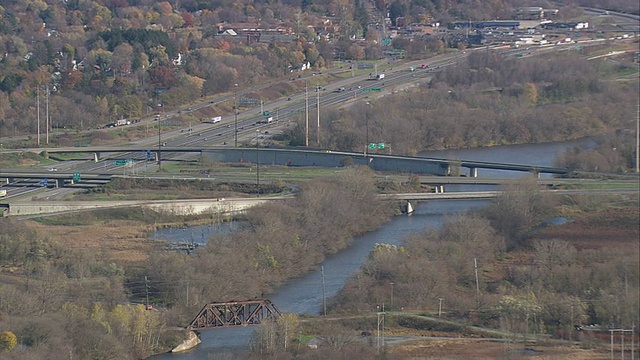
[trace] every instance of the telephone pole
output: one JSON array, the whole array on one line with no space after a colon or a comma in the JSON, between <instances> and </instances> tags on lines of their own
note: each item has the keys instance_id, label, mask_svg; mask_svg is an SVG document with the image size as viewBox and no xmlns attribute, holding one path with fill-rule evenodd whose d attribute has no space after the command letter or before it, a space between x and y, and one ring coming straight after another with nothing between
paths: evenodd
<instances>
[{"instance_id":1,"label":"telephone pole","mask_svg":"<svg viewBox=\"0 0 640 360\"><path fill-rule=\"evenodd\" d=\"M145 282L146 296L146 300L145 309L148 309L149 307L149 285L148 278L149 277L145 276Z\"/></svg>"},{"instance_id":2,"label":"telephone pole","mask_svg":"<svg viewBox=\"0 0 640 360\"><path fill-rule=\"evenodd\" d=\"M48 146L49 142L49 129L50 125L49 106L49 93L50 93L48 84L47 86L46 84L46 119L45 123L46 131L46 143Z\"/></svg>"},{"instance_id":3,"label":"telephone pole","mask_svg":"<svg viewBox=\"0 0 640 360\"><path fill-rule=\"evenodd\" d=\"M37 90L37 144L40 145L40 95L39 93L40 85L38 85Z\"/></svg>"},{"instance_id":4,"label":"telephone pole","mask_svg":"<svg viewBox=\"0 0 640 360\"><path fill-rule=\"evenodd\" d=\"M317 86L316 91L317 89L317 147L320 147L320 86Z\"/></svg>"},{"instance_id":5,"label":"telephone pole","mask_svg":"<svg viewBox=\"0 0 640 360\"><path fill-rule=\"evenodd\" d=\"M157 153L158 161L158 169L161 170L161 164L162 166L161 159L161 123L162 119L160 118L158 118L158 124L157 122L158 128L158 155Z\"/></svg>"},{"instance_id":6,"label":"telephone pole","mask_svg":"<svg viewBox=\"0 0 640 360\"><path fill-rule=\"evenodd\" d=\"M238 145L238 108L237 95L237 91L238 83L234 84L234 147L237 147Z\"/></svg>"},{"instance_id":7,"label":"telephone pole","mask_svg":"<svg viewBox=\"0 0 640 360\"><path fill-rule=\"evenodd\" d=\"M323 316L326 316L327 313L326 308L325 286L325 277L324 266L321 266L322 284L322 293L323 311Z\"/></svg>"},{"instance_id":8,"label":"telephone pole","mask_svg":"<svg viewBox=\"0 0 640 360\"><path fill-rule=\"evenodd\" d=\"M640 101L639 99L636 114L636 174L640 174Z\"/></svg>"},{"instance_id":9,"label":"telephone pole","mask_svg":"<svg viewBox=\"0 0 640 360\"><path fill-rule=\"evenodd\" d=\"M479 284L478 275L477 258L474 258L475 279L476 285L476 292L477 304L479 307L480 303L480 295Z\"/></svg>"},{"instance_id":10,"label":"telephone pole","mask_svg":"<svg viewBox=\"0 0 640 360\"><path fill-rule=\"evenodd\" d=\"M309 107L308 100L308 82L309 81L305 80L305 146L308 147L309 145L309 110L308 105Z\"/></svg>"}]
</instances>

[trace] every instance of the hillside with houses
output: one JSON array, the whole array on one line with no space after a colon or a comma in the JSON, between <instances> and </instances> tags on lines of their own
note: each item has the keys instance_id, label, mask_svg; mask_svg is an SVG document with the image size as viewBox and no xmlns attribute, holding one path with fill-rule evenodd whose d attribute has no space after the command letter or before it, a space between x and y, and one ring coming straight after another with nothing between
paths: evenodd
<instances>
[{"instance_id":1,"label":"hillside with houses","mask_svg":"<svg viewBox=\"0 0 640 360\"><path fill-rule=\"evenodd\" d=\"M461 48L473 46L474 36L460 37L456 22L502 19L536 19L543 16L572 17L578 10L573 5L553 10L551 6L523 8L510 1L468 3L454 0L440 1L315 1L262 3L250 1L186 1L64 0L4 1L0 9L0 137L35 134L38 116L38 98L47 99L49 128L81 131L98 127L118 119L134 119L193 102L201 98L230 91L235 84L246 87L302 71L320 71L343 61L378 60L389 54L410 58L424 57L442 52L448 47ZM624 0L610 6L637 12L637 4Z\"/></svg>"}]
</instances>

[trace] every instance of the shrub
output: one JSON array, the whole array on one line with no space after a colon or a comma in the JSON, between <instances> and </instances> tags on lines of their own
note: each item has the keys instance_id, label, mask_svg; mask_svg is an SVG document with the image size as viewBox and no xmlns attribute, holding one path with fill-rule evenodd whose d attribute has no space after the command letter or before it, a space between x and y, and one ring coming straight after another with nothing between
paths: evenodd
<instances>
[{"instance_id":1,"label":"shrub","mask_svg":"<svg viewBox=\"0 0 640 360\"><path fill-rule=\"evenodd\" d=\"M1 334L0 335L0 349L10 351L17 346L17 337L13 332L9 331L6 331Z\"/></svg>"}]
</instances>

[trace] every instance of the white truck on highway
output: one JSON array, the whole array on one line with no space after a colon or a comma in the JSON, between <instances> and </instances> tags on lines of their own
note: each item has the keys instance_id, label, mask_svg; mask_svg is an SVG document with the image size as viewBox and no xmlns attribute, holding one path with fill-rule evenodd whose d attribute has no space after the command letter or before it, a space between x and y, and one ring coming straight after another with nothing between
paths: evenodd
<instances>
[{"instance_id":1,"label":"white truck on highway","mask_svg":"<svg viewBox=\"0 0 640 360\"><path fill-rule=\"evenodd\" d=\"M381 80L385 78L385 74L383 73L379 74L378 74L376 78L377 80Z\"/></svg>"}]
</instances>

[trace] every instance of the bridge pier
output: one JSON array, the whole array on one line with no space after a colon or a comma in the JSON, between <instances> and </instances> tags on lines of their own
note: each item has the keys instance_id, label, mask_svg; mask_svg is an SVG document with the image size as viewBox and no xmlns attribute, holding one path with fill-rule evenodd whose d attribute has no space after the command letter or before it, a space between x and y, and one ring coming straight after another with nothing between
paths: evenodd
<instances>
[{"instance_id":1,"label":"bridge pier","mask_svg":"<svg viewBox=\"0 0 640 360\"><path fill-rule=\"evenodd\" d=\"M155 162L158 162L159 160L159 153L157 152L154 153L155 159L154 157Z\"/></svg>"},{"instance_id":2,"label":"bridge pier","mask_svg":"<svg viewBox=\"0 0 640 360\"><path fill-rule=\"evenodd\" d=\"M96 152L94 153L93 154L93 161L97 163L98 161L99 163L100 157L100 153Z\"/></svg>"},{"instance_id":3,"label":"bridge pier","mask_svg":"<svg viewBox=\"0 0 640 360\"><path fill-rule=\"evenodd\" d=\"M407 201L405 209L405 213L408 214L412 214L414 211L414 207L411 201Z\"/></svg>"},{"instance_id":4,"label":"bridge pier","mask_svg":"<svg viewBox=\"0 0 640 360\"><path fill-rule=\"evenodd\" d=\"M476 167L470 167L469 170L469 177L478 177L478 168Z\"/></svg>"},{"instance_id":5,"label":"bridge pier","mask_svg":"<svg viewBox=\"0 0 640 360\"><path fill-rule=\"evenodd\" d=\"M444 185L438 185L434 186L435 193L443 193L445 192Z\"/></svg>"}]
</instances>

